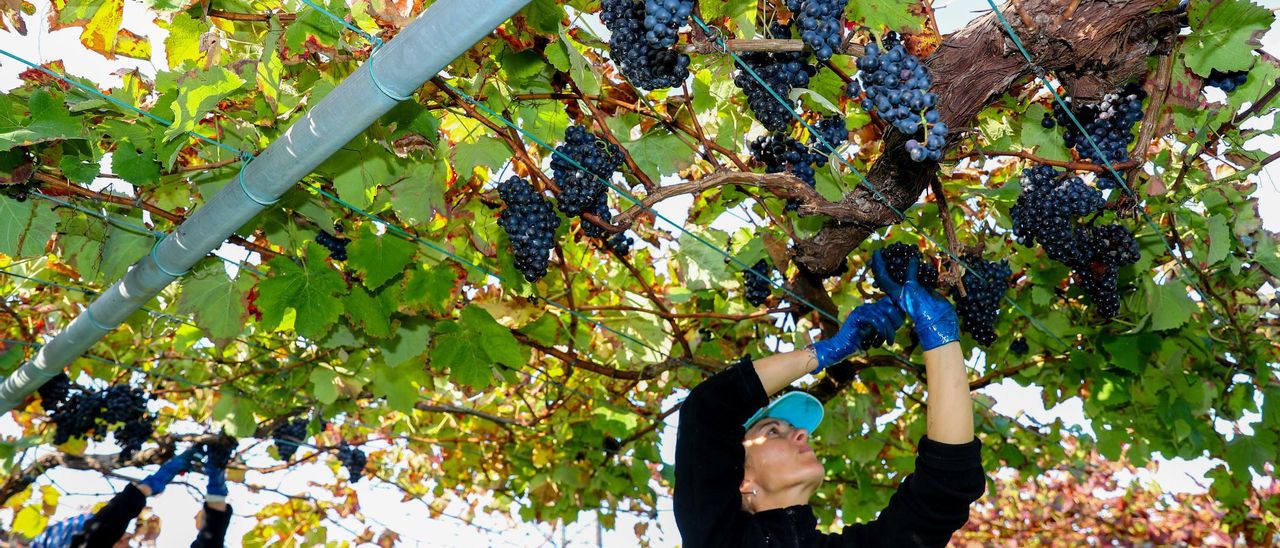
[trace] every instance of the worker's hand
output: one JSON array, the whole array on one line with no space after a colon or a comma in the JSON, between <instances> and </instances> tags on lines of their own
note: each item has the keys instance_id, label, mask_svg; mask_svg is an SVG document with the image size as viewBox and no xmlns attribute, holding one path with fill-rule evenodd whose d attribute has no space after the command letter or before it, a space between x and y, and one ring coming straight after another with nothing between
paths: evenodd
<instances>
[{"instance_id":1,"label":"worker's hand","mask_svg":"<svg viewBox=\"0 0 1280 548\"><path fill-rule=\"evenodd\" d=\"M836 335L828 339L815 342L812 346L818 366L812 373L816 373L835 363L842 361L859 350L866 350L887 341L892 342L896 332L904 320L901 312L891 301L879 301L860 305L851 312Z\"/></svg>"},{"instance_id":2,"label":"worker's hand","mask_svg":"<svg viewBox=\"0 0 1280 548\"><path fill-rule=\"evenodd\" d=\"M140 483L150 489L150 495L154 495L162 493L167 485L179 474L186 471L196 450L193 448L182 453L165 462L157 471L144 479Z\"/></svg>"},{"instance_id":3,"label":"worker's hand","mask_svg":"<svg viewBox=\"0 0 1280 548\"><path fill-rule=\"evenodd\" d=\"M924 350L930 350L959 339L958 319L953 305L947 300L937 295L919 283L917 279L919 264L919 258L910 258L904 283L899 284L890 277L883 257L880 251L873 253L872 266L876 286L887 293L895 304L913 321L915 331L919 338Z\"/></svg>"},{"instance_id":4,"label":"worker's hand","mask_svg":"<svg viewBox=\"0 0 1280 548\"><path fill-rule=\"evenodd\" d=\"M208 482L206 492L206 496L224 497L228 494L228 490L226 482L226 473L224 468L216 465L213 461L212 457L207 457L204 466L204 472L208 477Z\"/></svg>"}]
</instances>

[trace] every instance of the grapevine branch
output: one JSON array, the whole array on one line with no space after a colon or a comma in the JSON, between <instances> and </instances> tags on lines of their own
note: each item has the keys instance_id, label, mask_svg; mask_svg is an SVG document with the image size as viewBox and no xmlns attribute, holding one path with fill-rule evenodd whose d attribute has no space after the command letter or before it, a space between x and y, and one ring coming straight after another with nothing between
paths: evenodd
<instances>
[{"instance_id":1,"label":"grapevine branch","mask_svg":"<svg viewBox=\"0 0 1280 548\"><path fill-rule=\"evenodd\" d=\"M1082 0L1072 17L1061 25L1039 25L1032 29L1020 23L1010 3L1001 8L1042 70L1055 71L1074 97L1095 98L1147 70L1146 58L1159 51L1168 51L1179 30L1181 14L1155 11L1164 3L1159 0L1137 0L1120 5L1096 0ZM993 12L949 35L925 63L935 80L931 90L938 95L940 120L953 128L973 126L977 114L986 106L1035 75L1035 70L1013 45ZM863 185L845 195L840 204L859 209L861 223L853 224L834 218L816 235L795 243L795 261L805 270L820 276L832 275L842 267L846 256L878 228L903 221L896 212L908 209L937 175L935 164L910 161L904 146L908 137L891 131L884 138L884 152L866 173L870 185ZM1021 0L1019 7L1029 13L1060 13L1058 0Z\"/></svg>"},{"instance_id":2,"label":"grapevine branch","mask_svg":"<svg viewBox=\"0 0 1280 548\"><path fill-rule=\"evenodd\" d=\"M539 343L523 333L513 329L511 333L519 342L556 358L573 367L593 372L606 377L623 380L645 380L654 378L666 371L677 368L687 362L699 367L713 367L712 364L699 361L695 358L687 359L668 359L661 362L646 365L637 371L627 371L614 368L587 360L573 354Z\"/></svg>"},{"instance_id":3,"label":"grapevine branch","mask_svg":"<svg viewBox=\"0 0 1280 548\"><path fill-rule=\"evenodd\" d=\"M763 174L757 173L732 171L715 173L699 179L660 187L643 198L640 204L632 206L615 217L615 222L621 226L630 226L636 217L649 210L657 203L675 196L686 194L698 194L717 187L728 185L754 186L771 191L781 197L800 200L798 212L802 215L822 215L845 222L857 223L863 221L858 211L827 200L801 180L788 173Z\"/></svg>"},{"instance_id":4,"label":"grapevine branch","mask_svg":"<svg viewBox=\"0 0 1280 548\"><path fill-rule=\"evenodd\" d=\"M974 150L966 153L946 158L945 161L955 161L966 158L983 157L1017 157L1037 163L1066 169L1074 171L1088 171L1098 173L1105 173L1110 170L1105 166L1086 161L1063 161L1044 158L1025 150L1013 151ZM1136 160L1132 160L1124 162L1113 162L1112 166L1118 171L1123 171L1138 166L1140 162Z\"/></svg>"}]
</instances>

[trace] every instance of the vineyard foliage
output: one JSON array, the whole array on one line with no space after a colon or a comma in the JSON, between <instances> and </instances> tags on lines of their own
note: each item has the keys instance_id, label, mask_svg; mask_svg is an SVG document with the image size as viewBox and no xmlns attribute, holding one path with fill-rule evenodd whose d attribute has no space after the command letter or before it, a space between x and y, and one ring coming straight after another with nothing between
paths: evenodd
<instances>
[{"instance_id":1,"label":"vineyard foliage","mask_svg":"<svg viewBox=\"0 0 1280 548\"><path fill-rule=\"evenodd\" d=\"M1027 478L1058 467L1085 467L1092 453L1142 466L1154 456L1223 459L1209 475L1222 531L1264 539L1277 530L1275 494L1251 486L1280 448L1279 239L1262 227L1255 195L1268 156L1255 143L1272 135L1279 64L1258 43L1275 15L1248 0L1131 3L1026 1L1000 9L1057 92L1079 107L1140 88L1141 119L1106 136L1115 173L1097 160L996 17L986 14L955 34L940 36L927 1L861 0L846 4L839 27L809 21L802 37L784 1L699 0L686 21L656 30L665 45L611 33L605 24L637 26L630 2L583 0L535 0L351 142L229 240L252 253L252 264L236 266L211 256L106 336L68 370L80 385L133 384L158 402L154 436L130 462L159 462L180 438L170 428L193 422L213 434L268 441L279 426L289 426L271 454L332 462L332 498L267 504L247 539L322 541L326 512L359 512L350 481L386 481L439 511L455 501L536 521L576 520L583 509L598 509L609 526L620 512L652 517L673 479L658 442L682 392L738 357L809 344L852 307L875 296L867 264L871 251L896 242L920 248L945 295L965 300L962 281L984 291L968 322L995 326L965 337L974 389L1007 380L1042 389L1045 406L1080 397L1093 434L1056 422L1033 428L992 411L990 397L976 396L986 469L1010 468ZM163 48L155 75L125 70L116 86L76 79L155 116L143 116L31 69L0 98L0 372L11 373L149 251L156 240L238 176L242 161L233 153L190 136L193 131L241 151L262 151L370 56L371 43L301 1L159 1L148 8L162 32L150 37L121 26L124 1L59 0L47 12L49 29L77 28L88 56L147 59ZM921 352L905 332L891 345L851 359L806 386L825 401L828 416L814 442L829 471L816 505L824 523L871 519L910 466L925 425ZM37 533L51 512L18 457L56 439L49 411L35 394L13 412L25 436L0 443L0 492L22 520L12 528ZM1102 191L1084 215L1053 216L1066 240L1021 241L1013 225L1027 170L1039 164L1080 177L1073 200ZM852 81L867 43L923 60L910 83L937 96L882 109ZM328 1L323 7L367 33L389 40L432 2ZM5 40L28 40L29 3L0 2ZM675 87L650 89L626 78L617 55L653 86L669 71L688 70ZM552 160L570 133L590 172ZM766 112L775 164L752 157ZM989 284L963 266L981 262L1008 281ZM85 453L85 441L74 437L57 448L68 455ZM507 225L553 231L513 239ZM1074 246L1070 260L1049 255L1058 244ZM544 205L522 220L515 203ZM818 62L806 43L835 51ZM256 469L287 475L281 460ZM1114 257L1087 256L1102 241ZM1260 416L1246 428L1220 426ZM847 134L847 143L812 144Z\"/></svg>"}]
</instances>

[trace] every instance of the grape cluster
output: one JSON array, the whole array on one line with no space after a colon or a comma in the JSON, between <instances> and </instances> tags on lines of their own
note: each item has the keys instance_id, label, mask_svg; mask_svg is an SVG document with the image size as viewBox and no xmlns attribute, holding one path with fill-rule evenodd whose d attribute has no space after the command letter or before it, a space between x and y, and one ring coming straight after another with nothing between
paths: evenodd
<instances>
[{"instance_id":1,"label":"grape cluster","mask_svg":"<svg viewBox=\"0 0 1280 548\"><path fill-rule=\"evenodd\" d=\"M794 119L793 110L795 103L787 97L793 87L804 87L808 85L810 77L816 74L816 67L805 63L805 55L801 52L751 52L740 55L741 61L752 70L739 70L733 81L745 94L748 107L759 122L770 131L782 131L788 128ZM774 38L790 38L790 30L775 23L767 34Z\"/></svg>"},{"instance_id":2,"label":"grape cluster","mask_svg":"<svg viewBox=\"0 0 1280 548\"><path fill-rule=\"evenodd\" d=\"M953 296L961 323L961 330L968 333L980 344L986 346L996 341L995 325L1000 308L1000 303L1008 287L1012 271L1007 261L994 262L984 260L980 257L966 254L961 260L968 268L961 280L967 292L961 296L958 289L953 291Z\"/></svg>"},{"instance_id":3,"label":"grape cluster","mask_svg":"<svg viewBox=\"0 0 1280 548\"><path fill-rule=\"evenodd\" d=\"M634 240L623 233L610 234L605 228L584 218L581 222L581 226L585 235L594 238L606 239L605 246L620 257L628 254ZM607 204L607 195L602 193L597 204L591 211L601 219L609 222L613 216Z\"/></svg>"},{"instance_id":4,"label":"grape cluster","mask_svg":"<svg viewBox=\"0 0 1280 548\"><path fill-rule=\"evenodd\" d=\"M816 184L814 164L826 161L826 156L814 152L799 141L783 133L771 133L759 137L750 143L748 147L754 159L764 165L766 173L789 173L806 183L810 188L814 188ZM800 202L790 198L785 206L787 211L795 210Z\"/></svg>"},{"instance_id":5,"label":"grape cluster","mask_svg":"<svg viewBox=\"0 0 1280 548\"><path fill-rule=\"evenodd\" d=\"M300 444L307 439L307 419L295 419L274 427L272 434L274 444L281 459L287 462L292 459Z\"/></svg>"},{"instance_id":6,"label":"grape cluster","mask_svg":"<svg viewBox=\"0 0 1280 548\"><path fill-rule=\"evenodd\" d=\"M858 59L859 76L847 88L848 96L855 98L862 97L861 104L864 110L876 112L879 117L906 135L915 135L922 126L928 129L923 142L913 139L908 142L908 153L914 161L939 161L948 130L946 124L939 121L939 114L934 108L937 102L936 94L929 92L933 79L921 61L907 51L895 33L887 33L882 39L882 46L872 42L866 46L864 56Z\"/></svg>"},{"instance_id":7,"label":"grape cluster","mask_svg":"<svg viewBox=\"0 0 1280 548\"><path fill-rule=\"evenodd\" d=\"M787 0L786 5L795 15L795 21L800 30L801 39L814 53L817 58L822 61L828 60L841 46L843 25L841 19L847 0Z\"/></svg>"},{"instance_id":8,"label":"grape cluster","mask_svg":"<svg viewBox=\"0 0 1280 548\"><path fill-rule=\"evenodd\" d=\"M884 261L889 276L896 284L902 284L906 282L908 268L912 259L918 262L917 281L923 286L932 290L937 290L939 281L939 271L932 261L925 260L918 247L900 242L888 245L880 251Z\"/></svg>"},{"instance_id":9,"label":"grape cluster","mask_svg":"<svg viewBox=\"0 0 1280 548\"><path fill-rule=\"evenodd\" d=\"M689 57L649 39L646 22L646 4L632 0L601 0L601 19L611 33L609 44L611 57L622 74L635 85L647 89L658 89L678 86L688 78Z\"/></svg>"},{"instance_id":10,"label":"grape cluster","mask_svg":"<svg viewBox=\"0 0 1280 548\"><path fill-rule=\"evenodd\" d=\"M1102 209L1106 201L1099 190L1089 186L1077 177L1064 178L1062 173L1048 166L1041 165L1024 170L1022 191L1011 211L1014 234L1019 243L1029 246L1039 243L1049 258L1067 265L1073 270L1079 287L1089 296L1099 314L1104 317L1114 317L1119 311L1119 296L1117 290L1118 271L1122 266L1136 262L1139 257L1138 245L1131 231L1120 225L1093 225L1079 220Z\"/></svg>"},{"instance_id":11,"label":"grape cluster","mask_svg":"<svg viewBox=\"0 0 1280 548\"><path fill-rule=\"evenodd\" d=\"M592 133L582 126L574 125L566 129L564 143L557 147L550 164L561 192L557 198L559 210L567 216L576 216L601 206L607 187L606 183L623 162L623 156L619 147Z\"/></svg>"},{"instance_id":12,"label":"grape cluster","mask_svg":"<svg viewBox=\"0 0 1280 548\"><path fill-rule=\"evenodd\" d=\"M771 294L772 284L770 280L774 269L766 259L761 259L754 265L743 273L746 290L745 297L752 306L759 306L765 302Z\"/></svg>"},{"instance_id":13,"label":"grape cluster","mask_svg":"<svg viewBox=\"0 0 1280 548\"><path fill-rule=\"evenodd\" d=\"M1076 150L1080 157L1098 164L1124 162L1129 161L1128 147L1135 140L1131 128L1143 118L1142 103L1147 94L1137 83L1129 83L1118 92L1104 95L1101 102L1084 104L1076 106L1070 98L1065 99L1070 111L1085 129L1085 134L1070 120L1067 109L1055 103L1053 112L1058 124L1066 128L1063 138L1065 146ZM1098 187L1104 189L1114 188L1119 185L1112 176L1101 176L1098 180ZM1089 141L1086 134L1097 144L1097 150Z\"/></svg>"},{"instance_id":14,"label":"grape cluster","mask_svg":"<svg viewBox=\"0 0 1280 548\"><path fill-rule=\"evenodd\" d=\"M121 384L111 386L102 390L87 390L68 385L68 395L63 403L50 410L50 417L55 426L54 445L60 445L75 437L102 441L107 434L113 432L117 443L122 449L122 458L127 459L147 441L153 431L154 415L147 412L148 397L142 389Z\"/></svg>"},{"instance_id":15,"label":"grape cluster","mask_svg":"<svg viewBox=\"0 0 1280 548\"><path fill-rule=\"evenodd\" d=\"M549 201L539 193L523 178L513 176L498 186L499 195L507 207L501 212L498 223L506 232L511 242L516 267L530 283L546 275L550 251L554 244L555 233L560 223Z\"/></svg>"},{"instance_id":16,"label":"grape cluster","mask_svg":"<svg viewBox=\"0 0 1280 548\"><path fill-rule=\"evenodd\" d=\"M29 196L37 190L40 182L32 180L25 183L19 183L0 185L0 189L8 196L19 202L24 202Z\"/></svg>"},{"instance_id":17,"label":"grape cluster","mask_svg":"<svg viewBox=\"0 0 1280 548\"><path fill-rule=\"evenodd\" d=\"M344 441L340 443L337 449L337 456L341 463L347 468L351 482L356 482L363 477L363 473L367 462L367 457L361 449L351 446Z\"/></svg>"},{"instance_id":18,"label":"grape cluster","mask_svg":"<svg viewBox=\"0 0 1280 548\"><path fill-rule=\"evenodd\" d=\"M1212 69L1209 77L1205 79L1204 84L1206 86L1220 88L1223 92L1230 93L1247 82L1249 71L1245 70L1244 71L1222 72L1216 69Z\"/></svg>"},{"instance_id":19,"label":"grape cluster","mask_svg":"<svg viewBox=\"0 0 1280 548\"><path fill-rule=\"evenodd\" d=\"M694 4L694 0L645 0L643 25L646 31L645 38L659 47L666 48L674 45L678 38L678 30L691 15Z\"/></svg>"},{"instance_id":20,"label":"grape cluster","mask_svg":"<svg viewBox=\"0 0 1280 548\"><path fill-rule=\"evenodd\" d=\"M1009 352L1015 355L1026 355L1029 351L1029 346L1025 337L1018 337L1009 344Z\"/></svg>"},{"instance_id":21,"label":"grape cluster","mask_svg":"<svg viewBox=\"0 0 1280 548\"><path fill-rule=\"evenodd\" d=\"M317 235L315 239L316 243L326 248L329 252L331 258L336 261L345 261L347 258L346 247L350 240L343 238L331 235L327 232L322 230Z\"/></svg>"},{"instance_id":22,"label":"grape cluster","mask_svg":"<svg viewBox=\"0 0 1280 548\"><path fill-rule=\"evenodd\" d=\"M207 462L212 468L225 469L231 458L233 451L237 445L237 440L234 438L227 438L214 443L202 444L202 451L206 456Z\"/></svg>"},{"instance_id":23,"label":"grape cluster","mask_svg":"<svg viewBox=\"0 0 1280 548\"><path fill-rule=\"evenodd\" d=\"M43 408L47 411L52 411L62 404L70 393L72 385L67 374L63 372L51 378L38 388L38 393L41 398Z\"/></svg>"},{"instance_id":24,"label":"grape cluster","mask_svg":"<svg viewBox=\"0 0 1280 548\"><path fill-rule=\"evenodd\" d=\"M848 140L849 133L843 116L825 116L813 125L814 130L809 139L809 145L818 156L815 161L819 167L826 164L829 155L833 153Z\"/></svg>"}]
</instances>

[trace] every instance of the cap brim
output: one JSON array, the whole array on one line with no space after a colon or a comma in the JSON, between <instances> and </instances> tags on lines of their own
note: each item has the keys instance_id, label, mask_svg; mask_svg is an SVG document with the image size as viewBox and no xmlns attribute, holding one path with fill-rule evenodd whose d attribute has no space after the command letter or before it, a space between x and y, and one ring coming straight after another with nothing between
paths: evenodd
<instances>
[{"instance_id":1,"label":"cap brim","mask_svg":"<svg viewBox=\"0 0 1280 548\"><path fill-rule=\"evenodd\" d=\"M805 392L794 391L786 394L776 399L767 406L758 411L743 424L744 428L749 430L752 425L766 418L775 418L786 421L794 427L804 429L812 433L820 425L824 415L823 407L820 401Z\"/></svg>"}]
</instances>

